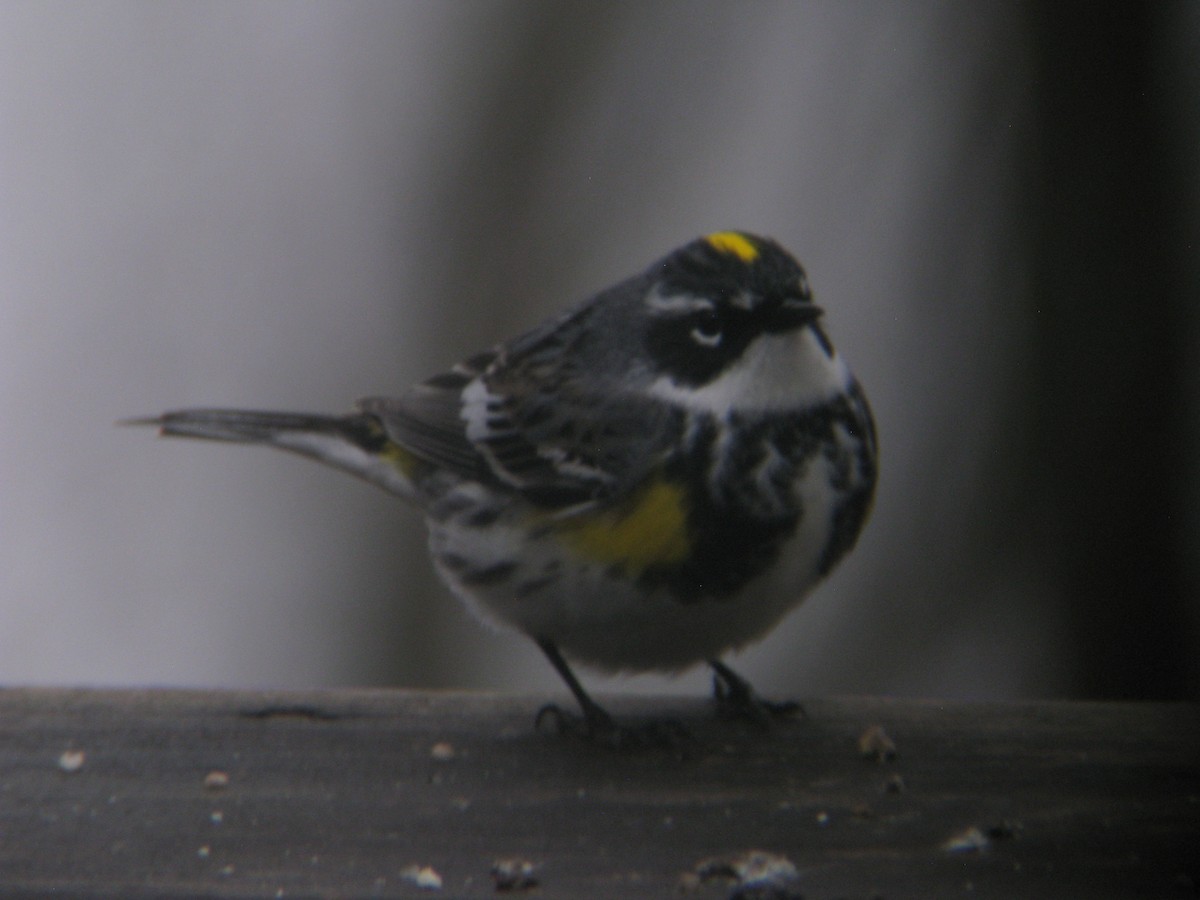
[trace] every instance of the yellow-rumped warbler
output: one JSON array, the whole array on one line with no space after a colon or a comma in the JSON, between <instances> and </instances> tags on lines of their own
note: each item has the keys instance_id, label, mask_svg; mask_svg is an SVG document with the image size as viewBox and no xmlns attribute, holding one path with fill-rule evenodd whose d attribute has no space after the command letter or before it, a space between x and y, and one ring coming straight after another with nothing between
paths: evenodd
<instances>
[{"instance_id":1,"label":"yellow-rumped warbler","mask_svg":"<svg viewBox=\"0 0 1200 900\"><path fill-rule=\"evenodd\" d=\"M414 502L426 514L433 562L449 586L483 617L532 637L569 686L583 710L581 730L598 737L624 733L580 685L563 656L608 671L677 671L703 661L713 667L716 698L726 709L759 718L786 706L765 703L718 656L764 636L853 546L869 510L876 478L876 441L867 399L823 328L801 265L772 240L738 232L719 232L691 242L632 277L507 343L468 359L397 398L365 398L354 413L341 417L218 409L183 410L136 422L159 425L162 434L270 444L341 468Z\"/></svg>"}]
</instances>

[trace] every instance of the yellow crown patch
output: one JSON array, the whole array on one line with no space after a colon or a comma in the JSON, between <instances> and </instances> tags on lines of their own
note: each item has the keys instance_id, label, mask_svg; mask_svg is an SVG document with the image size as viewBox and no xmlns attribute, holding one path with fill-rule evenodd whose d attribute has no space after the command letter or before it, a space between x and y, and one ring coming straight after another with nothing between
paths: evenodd
<instances>
[{"instance_id":1,"label":"yellow crown patch","mask_svg":"<svg viewBox=\"0 0 1200 900\"><path fill-rule=\"evenodd\" d=\"M759 252L752 242L738 232L719 232L708 235L706 239L711 246L720 252L735 255L744 262L751 263L759 256Z\"/></svg>"}]
</instances>

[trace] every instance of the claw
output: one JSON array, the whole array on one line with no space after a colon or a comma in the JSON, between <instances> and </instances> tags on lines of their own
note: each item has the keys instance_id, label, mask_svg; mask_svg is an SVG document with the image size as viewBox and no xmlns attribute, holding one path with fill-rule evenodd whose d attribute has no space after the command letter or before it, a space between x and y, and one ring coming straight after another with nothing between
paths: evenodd
<instances>
[{"instance_id":1,"label":"claw","mask_svg":"<svg viewBox=\"0 0 1200 900\"><path fill-rule=\"evenodd\" d=\"M691 733L676 720L658 720L636 725L619 724L598 705L589 706L583 716L565 710L555 704L546 704L535 715L535 730L544 731L548 722L552 721L555 734L573 736L594 744L619 751L651 749L666 749L682 754L695 740Z\"/></svg>"},{"instance_id":2,"label":"claw","mask_svg":"<svg viewBox=\"0 0 1200 900\"><path fill-rule=\"evenodd\" d=\"M609 734L616 729L616 725L608 714L599 706L590 707L586 716L581 716L567 711L556 704L550 703L540 708L535 717L535 730L542 731L547 720L552 718L555 734L570 734L590 739L596 739Z\"/></svg>"},{"instance_id":3,"label":"claw","mask_svg":"<svg viewBox=\"0 0 1200 900\"><path fill-rule=\"evenodd\" d=\"M713 684L713 693L720 718L744 720L764 729L770 728L777 719L791 717L805 717L803 707L795 701L769 701L760 697L746 680L718 660L710 660L709 664L714 673Z\"/></svg>"}]
</instances>

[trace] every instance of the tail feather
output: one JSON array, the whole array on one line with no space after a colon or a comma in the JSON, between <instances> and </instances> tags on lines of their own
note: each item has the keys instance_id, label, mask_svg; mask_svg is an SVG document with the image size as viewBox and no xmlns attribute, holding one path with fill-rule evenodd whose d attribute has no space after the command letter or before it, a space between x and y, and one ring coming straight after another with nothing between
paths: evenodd
<instances>
[{"instance_id":1,"label":"tail feather","mask_svg":"<svg viewBox=\"0 0 1200 900\"><path fill-rule=\"evenodd\" d=\"M411 454L389 439L377 419L369 414L338 416L228 409L187 409L167 412L159 416L123 420L120 425L157 426L160 435L196 438L243 443L261 443L314 459L362 478L401 496L411 496L413 489L409 476L413 461Z\"/></svg>"},{"instance_id":2,"label":"tail feather","mask_svg":"<svg viewBox=\"0 0 1200 900\"><path fill-rule=\"evenodd\" d=\"M327 416L230 409L187 409L167 412L159 416L125 420L119 424L157 426L162 436L181 436L240 442L270 442L278 435L288 432L313 432L336 433L342 429L344 419Z\"/></svg>"}]
</instances>

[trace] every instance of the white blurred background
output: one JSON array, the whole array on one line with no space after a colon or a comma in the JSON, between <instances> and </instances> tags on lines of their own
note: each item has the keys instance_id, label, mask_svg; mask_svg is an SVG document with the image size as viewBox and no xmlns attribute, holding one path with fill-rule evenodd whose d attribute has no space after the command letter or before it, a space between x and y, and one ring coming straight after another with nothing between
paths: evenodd
<instances>
[{"instance_id":1,"label":"white blurred background","mask_svg":"<svg viewBox=\"0 0 1200 900\"><path fill-rule=\"evenodd\" d=\"M858 2L854 3L23 3L0 0L0 684L328 686L372 684L562 690L532 644L478 627L434 578L419 516L385 493L311 463L261 449L161 440L113 421L193 404L340 412L362 395L396 392L715 229L740 228L775 236L804 262L835 339L865 384L877 414L884 462L876 510L856 554L764 643L732 660L765 694L882 693L969 697L1171 697L1200 695L1198 412L1200 180L1200 16L1194 3L1122 6ZM599 690L706 690L701 675L589 682Z\"/></svg>"}]
</instances>

